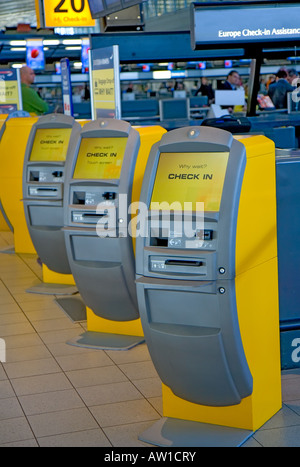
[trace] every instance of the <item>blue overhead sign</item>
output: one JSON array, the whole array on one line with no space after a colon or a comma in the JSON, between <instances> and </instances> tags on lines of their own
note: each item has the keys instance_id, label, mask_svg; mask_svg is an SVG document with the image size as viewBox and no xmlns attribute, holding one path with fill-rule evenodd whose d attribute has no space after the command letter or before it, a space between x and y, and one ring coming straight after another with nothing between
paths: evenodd
<instances>
[{"instance_id":1,"label":"blue overhead sign","mask_svg":"<svg viewBox=\"0 0 300 467\"><path fill-rule=\"evenodd\" d=\"M222 4L211 6L213 4L193 4L192 48L196 48L211 45L219 47L238 45L237 46L257 43L264 45L276 42L295 41L300 40L300 5L293 3L251 2L234 4L231 2L226 5Z\"/></svg>"}]
</instances>

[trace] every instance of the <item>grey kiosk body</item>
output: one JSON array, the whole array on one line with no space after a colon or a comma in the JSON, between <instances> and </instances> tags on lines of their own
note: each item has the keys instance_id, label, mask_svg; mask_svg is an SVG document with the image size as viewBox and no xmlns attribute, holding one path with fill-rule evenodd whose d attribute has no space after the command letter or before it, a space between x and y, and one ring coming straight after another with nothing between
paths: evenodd
<instances>
[{"instance_id":1,"label":"grey kiosk body","mask_svg":"<svg viewBox=\"0 0 300 467\"><path fill-rule=\"evenodd\" d=\"M180 236L176 222L183 222L176 212L171 213L169 225L165 224L164 211L148 214L148 236L138 237L136 251L137 289L139 309L146 342L156 369L163 383L169 387L176 396L193 403L209 406L228 406L239 404L242 399L252 394L253 380L246 359L242 343L237 312L235 289L235 252L236 230L239 200L246 160L245 147L225 131L211 128L191 127L172 131L163 136L161 141L152 147L145 174L140 200L150 207L157 176L163 180L160 164L162 157L172 165L171 158L183 153L182 164L185 155L206 153L206 157L214 157L214 153L229 153L222 194L218 211L204 211L204 230L195 233L195 238L190 239L190 232L186 236L183 224ZM185 201L197 201L190 198L187 188ZM189 217L195 223L195 210Z\"/></svg>"},{"instance_id":2,"label":"grey kiosk body","mask_svg":"<svg viewBox=\"0 0 300 467\"><path fill-rule=\"evenodd\" d=\"M69 261L74 279L85 305L91 309L96 316L113 321L131 321L139 318L135 284L135 263L132 239L127 233L127 227L130 220L128 213L128 206L131 202L133 180L136 161L140 145L140 135L127 122L111 119L102 119L86 124L70 149L73 155L69 161L67 173L67 184L65 192L65 225L64 232ZM113 165L112 173L110 171L111 161L115 156L120 160ZM121 203L123 203L123 215L121 211Z\"/></svg>"},{"instance_id":3,"label":"grey kiosk body","mask_svg":"<svg viewBox=\"0 0 300 467\"><path fill-rule=\"evenodd\" d=\"M56 114L41 117L33 126L28 141L25 156L23 175L23 198L26 219L30 235L34 246L42 262L52 271L63 274L70 274L71 270L68 261L62 229L64 225L63 202L63 197L65 173L65 162L67 155L67 149L71 137L75 132L79 132L81 127L72 117ZM35 151L34 159L32 155L36 139L38 139L38 147ZM40 130L44 133L39 134Z\"/></svg>"}]
</instances>

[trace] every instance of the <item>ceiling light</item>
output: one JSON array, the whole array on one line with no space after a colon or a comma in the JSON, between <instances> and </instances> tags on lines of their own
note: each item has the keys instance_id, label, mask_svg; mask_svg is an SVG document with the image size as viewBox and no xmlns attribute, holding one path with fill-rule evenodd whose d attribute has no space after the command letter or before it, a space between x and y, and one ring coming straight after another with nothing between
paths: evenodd
<instances>
[{"instance_id":1,"label":"ceiling light","mask_svg":"<svg viewBox=\"0 0 300 467\"><path fill-rule=\"evenodd\" d=\"M79 46L68 46L70 47L65 47L65 50L81 50L81 47Z\"/></svg>"},{"instance_id":2,"label":"ceiling light","mask_svg":"<svg viewBox=\"0 0 300 467\"><path fill-rule=\"evenodd\" d=\"M43 45L46 46L44 45L49 46L55 46L60 44L60 40L43 40Z\"/></svg>"},{"instance_id":3,"label":"ceiling light","mask_svg":"<svg viewBox=\"0 0 300 467\"><path fill-rule=\"evenodd\" d=\"M26 41L16 40L14 41L10 41L10 45L13 46L26 46Z\"/></svg>"},{"instance_id":4,"label":"ceiling light","mask_svg":"<svg viewBox=\"0 0 300 467\"><path fill-rule=\"evenodd\" d=\"M163 70L161 71L153 71L153 79L170 79L171 77L171 71L167 70Z\"/></svg>"},{"instance_id":5,"label":"ceiling light","mask_svg":"<svg viewBox=\"0 0 300 467\"><path fill-rule=\"evenodd\" d=\"M80 45L82 44L82 40L80 39L65 39L67 40L63 40L63 45Z\"/></svg>"}]
</instances>

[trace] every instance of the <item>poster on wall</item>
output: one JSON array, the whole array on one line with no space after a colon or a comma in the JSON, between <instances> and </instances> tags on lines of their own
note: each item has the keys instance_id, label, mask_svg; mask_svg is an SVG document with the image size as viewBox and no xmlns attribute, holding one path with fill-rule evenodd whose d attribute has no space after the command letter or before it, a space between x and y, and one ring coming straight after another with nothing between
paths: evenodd
<instances>
[{"instance_id":1,"label":"poster on wall","mask_svg":"<svg viewBox=\"0 0 300 467\"><path fill-rule=\"evenodd\" d=\"M0 70L0 114L9 114L13 112L18 110L22 110L22 106L20 74L20 69L8 69L6 70Z\"/></svg>"},{"instance_id":2,"label":"poster on wall","mask_svg":"<svg viewBox=\"0 0 300 467\"><path fill-rule=\"evenodd\" d=\"M43 43L43 39L27 39L26 44L26 62L27 66L28 66L34 70L44 70L45 66L45 59Z\"/></svg>"},{"instance_id":3,"label":"poster on wall","mask_svg":"<svg viewBox=\"0 0 300 467\"><path fill-rule=\"evenodd\" d=\"M119 47L115 44L114 46L90 50L90 84L91 94L92 116L93 120L103 117L121 119L121 102L120 81L119 58Z\"/></svg>"},{"instance_id":4,"label":"poster on wall","mask_svg":"<svg viewBox=\"0 0 300 467\"><path fill-rule=\"evenodd\" d=\"M83 75L85 73L89 73L89 57L90 43L90 39L88 38L83 38L82 40L81 53L82 71Z\"/></svg>"},{"instance_id":5,"label":"poster on wall","mask_svg":"<svg viewBox=\"0 0 300 467\"><path fill-rule=\"evenodd\" d=\"M60 61L61 67L62 89L64 114L69 116L73 116L74 112L73 111L73 106L72 91L71 80L70 63L68 58L65 58Z\"/></svg>"}]
</instances>

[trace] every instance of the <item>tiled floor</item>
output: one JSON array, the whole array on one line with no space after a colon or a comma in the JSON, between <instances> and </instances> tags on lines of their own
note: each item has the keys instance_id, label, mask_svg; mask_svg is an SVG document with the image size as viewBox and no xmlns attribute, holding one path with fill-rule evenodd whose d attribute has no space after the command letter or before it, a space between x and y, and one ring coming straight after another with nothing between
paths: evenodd
<instances>
[{"instance_id":1,"label":"tiled floor","mask_svg":"<svg viewBox=\"0 0 300 467\"><path fill-rule=\"evenodd\" d=\"M0 337L6 342L6 363L0 364L0 447L42 446L74 446L131 447L148 446L138 440L138 435L162 417L161 384L144 344L126 352L88 350L68 345L65 341L84 332L86 323L75 324L66 316L54 301L54 297L26 293L26 289L41 278L41 269L35 256L0 253ZM245 443L245 447L277 446L300 447L300 370L282 374L284 408ZM0 251L12 244L13 240L11 233L1 232L0 237Z\"/></svg>"}]
</instances>

